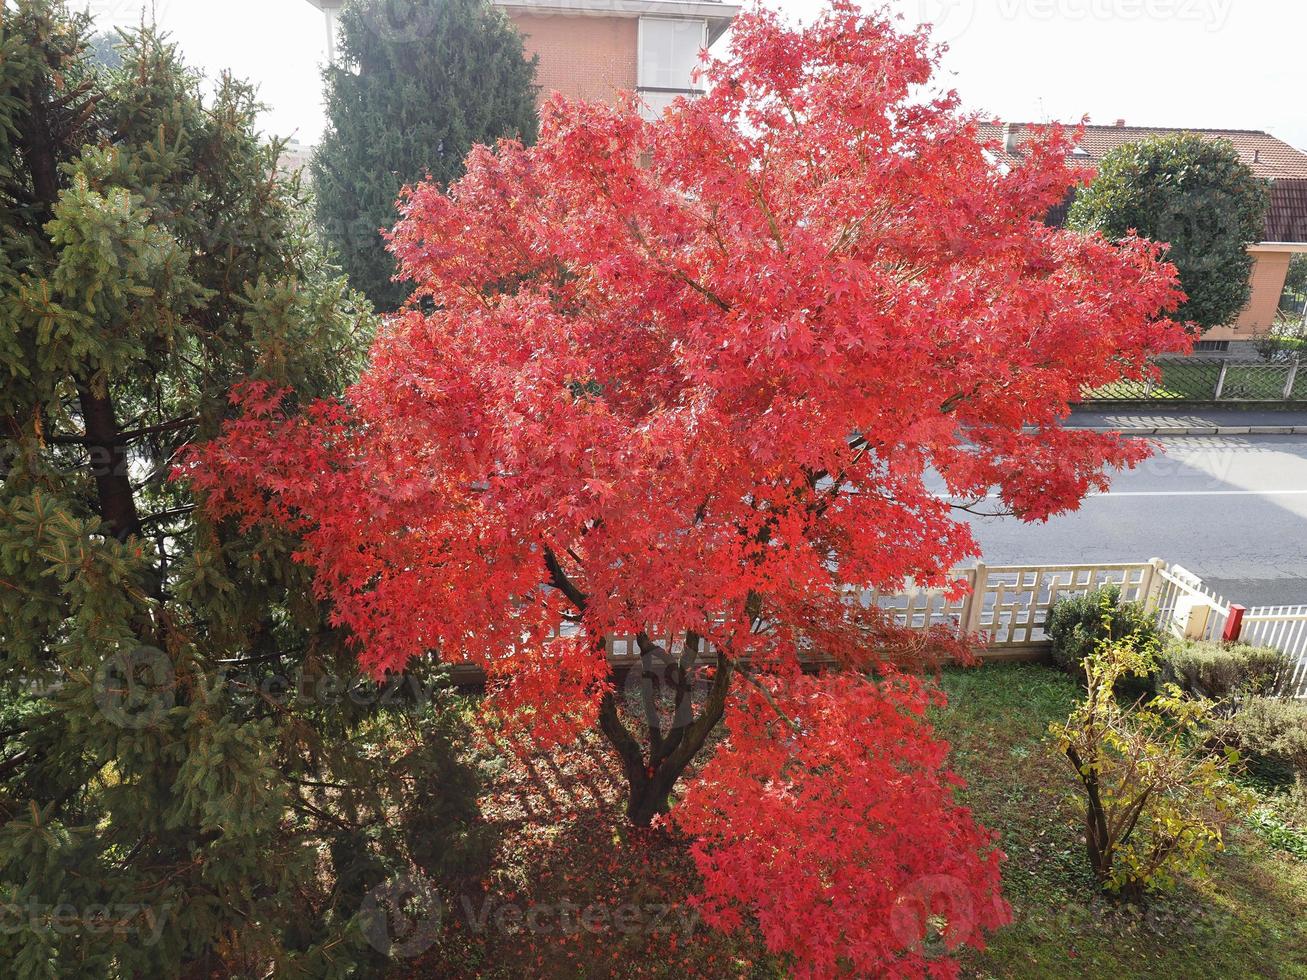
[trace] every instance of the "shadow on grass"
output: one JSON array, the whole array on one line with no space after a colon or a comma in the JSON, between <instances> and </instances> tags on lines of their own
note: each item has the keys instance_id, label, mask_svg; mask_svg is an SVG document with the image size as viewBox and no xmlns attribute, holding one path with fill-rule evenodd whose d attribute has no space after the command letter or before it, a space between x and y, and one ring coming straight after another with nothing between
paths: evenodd
<instances>
[{"instance_id":1,"label":"shadow on grass","mask_svg":"<svg viewBox=\"0 0 1307 980\"><path fill-rule=\"evenodd\" d=\"M624 786L609 754L597 737L588 735L564 752L520 758L509 750L498 755L499 773L483 802L483 811L501 840L491 871L479 893L448 897L439 941L419 958L395 966L390 977L492 978L711 977L766 978L786 975L766 953L756 932L725 936L704 925L690 899L700 888L687 841L665 828L640 829L624 820Z\"/></svg>"}]
</instances>

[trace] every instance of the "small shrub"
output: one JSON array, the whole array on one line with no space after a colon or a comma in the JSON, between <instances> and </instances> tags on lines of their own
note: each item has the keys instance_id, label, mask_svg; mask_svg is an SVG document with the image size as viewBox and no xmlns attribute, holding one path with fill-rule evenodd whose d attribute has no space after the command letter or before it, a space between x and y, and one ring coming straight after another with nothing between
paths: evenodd
<instances>
[{"instance_id":1,"label":"small shrub","mask_svg":"<svg viewBox=\"0 0 1307 980\"><path fill-rule=\"evenodd\" d=\"M1215 641L1175 641L1163 655L1159 677L1161 683L1173 683L1188 693L1211 699L1225 699L1241 697L1265 697L1275 693L1291 668L1291 658L1274 648L1239 643L1225 644Z\"/></svg>"},{"instance_id":2,"label":"small shrub","mask_svg":"<svg viewBox=\"0 0 1307 980\"><path fill-rule=\"evenodd\" d=\"M1223 831L1249 797L1228 778L1238 753L1216 753L1208 748L1212 719L1211 702L1189 697L1174 685L1166 685L1154 700L1123 707L1114 690L1123 676L1148 676L1155 667L1156 646L1127 639L1103 642L1084 661L1088 688L1085 700L1077 706L1066 723L1049 727L1058 747L1070 761L1084 790L1087 851L1092 871L1104 890L1126 896L1173 887L1180 870L1202 871L1212 851L1223 850Z\"/></svg>"},{"instance_id":3,"label":"small shrub","mask_svg":"<svg viewBox=\"0 0 1307 980\"><path fill-rule=\"evenodd\" d=\"M1050 607L1045 626L1045 634L1050 638L1052 659L1062 668L1077 673L1083 673L1083 662L1105 641L1133 640L1140 648L1154 644L1158 639L1160 632L1139 603L1122 603L1120 586L1110 584L1101 588L1060 598ZM1133 676L1122 678L1126 688L1145 686L1142 682L1151 682L1151 677L1137 678Z\"/></svg>"},{"instance_id":4,"label":"small shrub","mask_svg":"<svg viewBox=\"0 0 1307 980\"><path fill-rule=\"evenodd\" d=\"M1307 773L1300 773L1292 786L1287 787L1286 791L1279 799L1280 808L1286 819L1296 825L1307 828Z\"/></svg>"},{"instance_id":5,"label":"small shrub","mask_svg":"<svg viewBox=\"0 0 1307 980\"><path fill-rule=\"evenodd\" d=\"M1262 839L1270 846L1289 853L1302 860L1307 860L1307 831L1285 821L1277 814L1266 808L1260 808L1251 815L1249 823Z\"/></svg>"},{"instance_id":6,"label":"small shrub","mask_svg":"<svg viewBox=\"0 0 1307 980\"><path fill-rule=\"evenodd\" d=\"M1284 363L1301 354L1307 349L1307 332L1304 328L1300 313L1292 318L1281 315L1269 331L1254 338L1253 345L1258 354L1263 360L1274 363Z\"/></svg>"},{"instance_id":7,"label":"small shrub","mask_svg":"<svg viewBox=\"0 0 1307 980\"><path fill-rule=\"evenodd\" d=\"M1236 749L1247 758L1248 769L1251 774L1278 784L1292 784L1296 779L1307 780L1307 701L1282 700L1270 698L1252 698L1232 717L1227 731L1223 735L1223 743Z\"/></svg>"}]
</instances>

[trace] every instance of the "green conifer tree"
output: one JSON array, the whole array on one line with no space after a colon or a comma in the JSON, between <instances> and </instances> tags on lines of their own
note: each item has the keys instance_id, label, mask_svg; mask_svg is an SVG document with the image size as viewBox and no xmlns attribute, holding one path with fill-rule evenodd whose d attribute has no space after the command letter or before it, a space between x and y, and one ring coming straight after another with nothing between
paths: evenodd
<instances>
[{"instance_id":1,"label":"green conifer tree","mask_svg":"<svg viewBox=\"0 0 1307 980\"><path fill-rule=\"evenodd\" d=\"M208 102L172 47L150 27L127 36L116 70L94 64L87 20L55 0L12 0L0 9L0 736L0 974L19 977L332 976L367 967L381 955L366 896L390 875L413 864L405 838L422 837L429 871L443 872L475 844L475 826L443 852L427 811L452 812L433 773L448 773L453 735L432 688L342 689L354 659L292 557L296 541L208 521L184 483L168 479L180 451L219 430L233 385L248 379L310 396L337 393L353 378L374 323L316 241L306 195L274 170L280 147L257 138L253 92L228 76ZM425 710L425 725L396 723L400 711ZM476 793L457 773L447 781L470 798Z\"/></svg>"},{"instance_id":2,"label":"green conifer tree","mask_svg":"<svg viewBox=\"0 0 1307 980\"><path fill-rule=\"evenodd\" d=\"M392 281L396 264L386 250L380 231L396 223L395 201L402 186L429 175L444 183L461 176L464 157L472 145L511 136L529 142L535 137L535 59L525 59L521 38L503 13L483 0L352 0L339 15L338 63L325 69L328 127L311 166L319 221L351 281L381 310L394 310L407 298L412 286Z\"/></svg>"}]
</instances>

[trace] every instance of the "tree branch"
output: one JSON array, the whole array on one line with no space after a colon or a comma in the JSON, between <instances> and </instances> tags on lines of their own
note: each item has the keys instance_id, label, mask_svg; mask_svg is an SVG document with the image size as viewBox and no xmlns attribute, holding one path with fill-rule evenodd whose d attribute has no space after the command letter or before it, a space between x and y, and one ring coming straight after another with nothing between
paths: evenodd
<instances>
[{"instance_id":1,"label":"tree branch","mask_svg":"<svg viewBox=\"0 0 1307 980\"><path fill-rule=\"evenodd\" d=\"M548 545L542 545L544 561L549 572L551 583L562 592L573 604L579 611L584 611L588 600L588 595L572 582L566 573L553 550Z\"/></svg>"},{"instance_id":2,"label":"tree branch","mask_svg":"<svg viewBox=\"0 0 1307 980\"><path fill-rule=\"evenodd\" d=\"M600 705L599 720L601 730L617 752L629 785L633 788L643 786L650 777L645 765L642 748L622 722L618 712L616 698L612 691L607 691L604 695Z\"/></svg>"},{"instance_id":3,"label":"tree branch","mask_svg":"<svg viewBox=\"0 0 1307 980\"><path fill-rule=\"evenodd\" d=\"M649 756L652 765L661 757L664 737L659 718L655 687L655 663L660 655L665 664L668 658L667 651L660 645L654 643L644 630L636 633L636 641L640 651L641 661L641 695L649 744Z\"/></svg>"}]
</instances>

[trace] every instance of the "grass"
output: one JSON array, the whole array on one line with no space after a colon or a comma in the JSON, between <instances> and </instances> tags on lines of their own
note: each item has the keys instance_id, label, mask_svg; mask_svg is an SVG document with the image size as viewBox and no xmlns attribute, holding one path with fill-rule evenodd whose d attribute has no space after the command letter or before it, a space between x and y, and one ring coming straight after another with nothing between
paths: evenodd
<instances>
[{"instance_id":1,"label":"grass","mask_svg":"<svg viewBox=\"0 0 1307 980\"><path fill-rule=\"evenodd\" d=\"M1192 359L1184 361L1162 362L1160 366L1161 380L1148 390L1142 381L1124 381L1109 385L1086 394L1086 398L1098 400L1182 400L1209 401L1213 399L1220 370L1220 362L1215 360Z\"/></svg>"},{"instance_id":2,"label":"grass","mask_svg":"<svg viewBox=\"0 0 1307 980\"><path fill-rule=\"evenodd\" d=\"M685 842L662 828L635 829L624 819L624 786L608 746L591 732L561 751L536 753L525 759L506 751L496 756L481 804L482 816L494 830L496 843L480 881L458 893L444 893L440 938L416 957L397 961L388 980L473 980L640 978L664 980L698 977L738 980L782 980L786 974L753 929L730 937L707 928L687 899L699 890L697 873Z\"/></svg>"},{"instance_id":3,"label":"grass","mask_svg":"<svg viewBox=\"0 0 1307 980\"><path fill-rule=\"evenodd\" d=\"M936 720L941 733L952 742L955 767L970 783L963 796L983 823L999 832L1008 860L1004 867L1005 895L1014 908L1014 923L997 933L986 951L963 954L964 976L979 978L1145 978L1307 977L1307 862L1293 853L1302 836L1264 807L1233 833L1205 879L1186 881L1176 894L1135 906L1121 905L1100 897L1087 868L1074 779L1066 761L1050 754L1042 736L1050 722L1067 716L1078 693L1073 680L1050 668L1036 665L1012 665L946 673L944 684L951 702Z\"/></svg>"},{"instance_id":4,"label":"grass","mask_svg":"<svg viewBox=\"0 0 1307 980\"><path fill-rule=\"evenodd\" d=\"M1147 393L1143 382L1125 381L1106 386L1085 395L1087 399L1105 401L1119 400L1186 401L1213 402L1221 369L1219 359L1194 359L1160 362L1160 379ZM1278 364L1232 364L1228 367L1221 401L1261 400L1282 401L1288 366ZM1291 395L1294 400L1307 400L1307 369L1299 369Z\"/></svg>"},{"instance_id":5,"label":"grass","mask_svg":"<svg viewBox=\"0 0 1307 980\"><path fill-rule=\"evenodd\" d=\"M1282 399L1288 371L1288 365L1232 365L1228 369L1222 398L1237 399ZM1307 396L1307 372L1300 369L1290 396L1298 400Z\"/></svg>"},{"instance_id":6,"label":"grass","mask_svg":"<svg viewBox=\"0 0 1307 980\"><path fill-rule=\"evenodd\" d=\"M1050 722L1066 718L1079 692L1068 675L1041 665L997 665L943 674L949 704L934 715L938 732L951 743L953 766L969 785L960 793L980 822L998 833L1005 853L1004 894L1013 907L1015 922L994 934L986 950L959 953L964 978L1020 978L1307 978L1307 834L1301 812L1268 793L1230 838L1205 879L1185 881L1176 894L1131 907L1102 897L1087 869L1074 776L1064 758L1053 754L1044 737ZM622 818L622 784L605 746L592 735L563 752L526 761L506 752L497 755L481 806L483 818L495 829L495 849L471 890L447 897L440 939L420 955L398 962L388 976L398 978L752 978L770 980L788 975L753 932L724 937L699 923L687 901L699 884L684 842L659 829L635 831ZM535 934L501 918L501 909L547 909L545 932ZM602 929L559 929L557 910L564 905L598 914ZM640 910L634 927L621 932L610 925L621 908Z\"/></svg>"}]
</instances>

